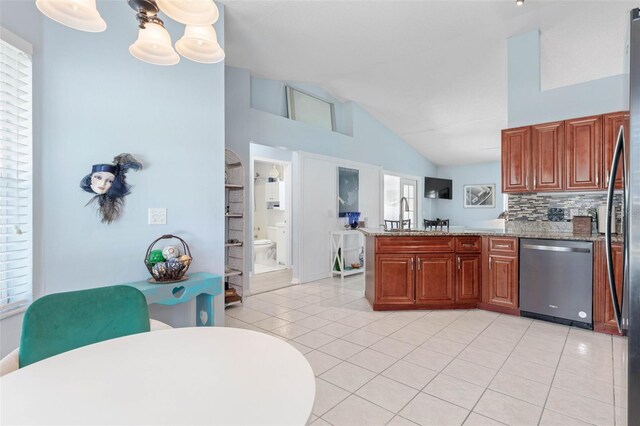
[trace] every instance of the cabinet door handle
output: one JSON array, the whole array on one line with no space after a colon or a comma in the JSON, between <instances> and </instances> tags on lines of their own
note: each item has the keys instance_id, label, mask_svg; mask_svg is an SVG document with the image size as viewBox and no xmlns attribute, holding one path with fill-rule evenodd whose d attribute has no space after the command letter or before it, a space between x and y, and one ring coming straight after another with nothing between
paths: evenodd
<instances>
[{"instance_id":1,"label":"cabinet door handle","mask_svg":"<svg viewBox=\"0 0 640 426\"><path fill-rule=\"evenodd\" d=\"M459 257L457 257L457 269L460 270L461 268L461 258Z\"/></svg>"},{"instance_id":2,"label":"cabinet door handle","mask_svg":"<svg viewBox=\"0 0 640 426\"><path fill-rule=\"evenodd\" d=\"M498 244L494 247L499 248L509 248L509 245L505 244Z\"/></svg>"},{"instance_id":3,"label":"cabinet door handle","mask_svg":"<svg viewBox=\"0 0 640 426\"><path fill-rule=\"evenodd\" d=\"M463 243L462 246L465 247L474 247L474 244L472 243Z\"/></svg>"},{"instance_id":4,"label":"cabinet door handle","mask_svg":"<svg viewBox=\"0 0 640 426\"><path fill-rule=\"evenodd\" d=\"M534 173L533 185L533 189L536 189L537 181L537 177Z\"/></svg>"},{"instance_id":5,"label":"cabinet door handle","mask_svg":"<svg viewBox=\"0 0 640 426\"><path fill-rule=\"evenodd\" d=\"M421 270L421 262L419 258L417 261L417 270Z\"/></svg>"},{"instance_id":6,"label":"cabinet door handle","mask_svg":"<svg viewBox=\"0 0 640 426\"><path fill-rule=\"evenodd\" d=\"M411 262L411 270L415 269L414 268L414 260L412 257Z\"/></svg>"},{"instance_id":7,"label":"cabinet door handle","mask_svg":"<svg viewBox=\"0 0 640 426\"><path fill-rule=\"evenodd\" d=\"M489 260L489 268L491 271L492 267L492 258L490 255Z\"/></svg>"},{"instance_id":8,"label":"cabinet door handle","mask_svg":"<svg viewBox=\"0 0 640 426\"><path fill-rule=\"evenodd\" d=\"M596 186L599 186L599 174L596 169Z\"/></svg>"}]
</instances>

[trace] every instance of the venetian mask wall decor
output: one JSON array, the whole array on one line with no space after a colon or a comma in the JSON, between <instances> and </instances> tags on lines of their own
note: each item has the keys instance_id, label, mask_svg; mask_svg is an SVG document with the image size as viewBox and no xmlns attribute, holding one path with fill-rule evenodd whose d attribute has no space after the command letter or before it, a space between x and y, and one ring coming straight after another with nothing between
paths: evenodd
<instances>
[{"instance_id":1,"label":"venetian mask wall decor","mask_svg":"<svg viewBox=\"0 0 640 426\"><path fill-rule=\"evenodd\" d=\"M124 206L124 197L128 195L131 191L131 185L126 183L126 174L130 169L138 171L142 169L142 164L135 159L131 154L123 153L115 157L112 164L97 164L92 166L91 173L85 176L82 180L79 186L85 191L96 195L86 204L88 205L97 202L102 224L103 223L109 224L118 219Z\"/></svg>"}]
</instances>

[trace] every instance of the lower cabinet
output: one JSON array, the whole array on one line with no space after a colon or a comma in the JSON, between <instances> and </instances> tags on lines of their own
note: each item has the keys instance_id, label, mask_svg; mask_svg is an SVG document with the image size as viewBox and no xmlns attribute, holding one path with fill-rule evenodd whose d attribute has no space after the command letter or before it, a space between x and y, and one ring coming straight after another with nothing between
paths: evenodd
<instances>
[{"instance_id":1,"label":"lower cabinet","mask_svg":"<svg viewBox=\"0 0 640 426\"><path fill-rule=\"evenodd\" d=\"M467 255L456 255L456 273L455 288L456 300L460 302L478 302L480 298L481 280L482 275L481 258L481 254L471 254Z\"/></svg>"},{"instance_id":2,"label":"lower cabinet","mask_svg":"<svg viewBox=\"0 0 640 426\"><path fill-rule=\"evenodd\" d=\"M414 259L414 255L400 254L380 254L376 256L375 274L376 278L375 287L375 291L376 303L392 305L413 303L415 290Z\"/></svg>"},{"instance_id":3,"label":"lower cabinet","mask_svg":"<svg viewBox=\"0 0 640 426\"><path fill-rule=\"evenodd\" d=\"M494 310L505 313L515 314L519 314L518 291L519 288L518 283L519 278L518 263L518 243L517 238L493 237L485 237L483 240L483 246L486 250L483 265L484 280L482 300L482 308Z\"/></svg>"},{"instance_id":4,"label":"lower cabinet","mask_svg":"<svg viewBox=\"0 0 640 426\"><path fill-rule=\"evenodd\" d=\"M450 304L454 303L454 254L426 254L426 255L416 255L417 270L416 271L416 289L415 302L418 304Z\"/></svg>"},{"instance_id":5,"label":"lower cabinet","mask_svg":"<svg viewBox=\"0 0 640 426\"><path fill-rule=\"evenodd\" d=\"M489 294L488 303L514 308L518 308L518 260L517 256L500 255L489 254L489 265L488 263L489 275L488 286Z\"/></svg>"},{"instance_id":6,"label":"lower cabinet","mask_svg":"<svg viewBox=\"0 0 640 426\"><path fill-rule=\"evenodd\" d=\"M417 308L475 308L480 299L482 276L481 255L479 251L480 243L479 237L476 246L467 248L468 252L478 250L478 252L446 253L412 253L403 254L375 253L375 284L374 309L402 309L402 304L406 309Z\"/></svg>"},{"instance_id":7,"label":"lower cabinet","mask_svg":"<svg viewBox=\"0 0 640 426\"><path fill-rule=\"evenodd\" d=\"M594 289L593 302L594 310L593 314L594 318L594 330L616 334L619 334L614 312L609 285L605 247L605 243L601 241L595 244L594 257ZM622 297L623 279L623 245L615 242L612 246L612 257L614 268L614 274L618 299L620 303Z\"/></svg>"}]
</instances>

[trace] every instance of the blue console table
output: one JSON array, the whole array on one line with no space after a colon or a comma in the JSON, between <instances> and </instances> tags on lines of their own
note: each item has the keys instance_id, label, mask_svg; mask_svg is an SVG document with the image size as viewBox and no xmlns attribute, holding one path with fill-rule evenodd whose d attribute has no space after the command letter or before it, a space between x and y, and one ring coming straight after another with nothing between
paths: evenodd
<instances>
[{"instance_id":1,"label":"blue console table","mask_svg":"<svg viewBox=\"0 0 640 426\"><path fill-rule=\"evenodd\" d=\"M148 304L174 305L186 302L196 298L196 326L214 326L214 316L213 297L222 294L222 277L204 272L198 272L196 273L188 274L188 279L183 281L165 284L159 284L149 283L147 280L128 283L123 284L134 287L141 291L145 296Z\"/></svg>"}]
</instances>

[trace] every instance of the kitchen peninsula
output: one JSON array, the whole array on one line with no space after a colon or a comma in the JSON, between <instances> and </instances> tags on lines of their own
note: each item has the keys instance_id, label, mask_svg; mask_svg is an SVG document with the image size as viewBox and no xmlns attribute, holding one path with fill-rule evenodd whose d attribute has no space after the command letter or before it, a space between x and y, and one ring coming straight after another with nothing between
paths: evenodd
<instances>
[{"instance_id":1,"label":"kitchen peninsula","mask_svg":"<svg viewBox=\"0 0 640 426\"><path fill-rule=\"evenodd\" d=\"M580 235L564 232L510 232L472 231L450 232L426 231L382 231L374 229L359 229L366 237L366 254L365 295L374 310L441 309L473 309L477 308L520 316L519 289L519 247L521 238L585 241L593 241L593 326L596 331L613 332L611 299L608 293L604 249L604 238L601 234ZM615 259L617 269L621 270L621 257ZM620 239L615 240L617 248L621 247Z\"/></svg>"}]
</instances>

